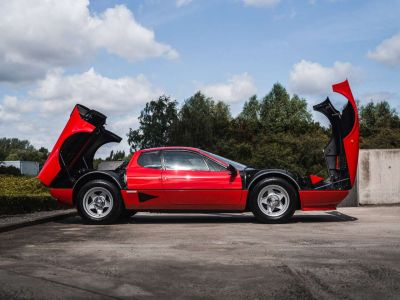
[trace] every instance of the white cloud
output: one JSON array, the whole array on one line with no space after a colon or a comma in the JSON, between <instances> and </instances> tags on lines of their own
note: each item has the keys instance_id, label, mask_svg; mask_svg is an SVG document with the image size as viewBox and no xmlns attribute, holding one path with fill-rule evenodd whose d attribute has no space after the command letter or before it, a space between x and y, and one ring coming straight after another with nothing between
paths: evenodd
<instances>
[{"instance_id":1,"label":"white cloud","mask_svg":"<svg viewBox=\"0 0 400 300\"><path fill-rule=\"evenodd\" d=\"M74 65L91 56L99 49L105 49L130 61L141 60L150 57L159 57L176 58L179 54L170 46L157 42L153 31L144 27L138 23L129 9L122 5L118 5L113 8L109 8L99 15L92 14L88 8L89 0L58 1L54 0L13 0L13 1L0 1L0 81L16 81L31 80L45 75L46 71L54 67L60 67Z\"/></svg>"},{"instance_id":2,"label":"white cloud","mask_svg":"<svg viewBox=\"0 0 400 300\"><path fill-rule=\"evenodd\" d=\"M59 69L54 70L48 73L45 79L39 81L37 87L33 90L29 92L29 98L35 99L39 102L43 112L59 113L72 108L75 103L80 103L91 108L111 112L125 112L158 96L162 92L154 87L142 74L135 77L121 77L116 79L105 77L97 73L92 68L85 72L80 74L70 75L64 75L63 71Z\"/></svg>"},{"instance_id":3,"label":"white cloud","mask_svg":"<svg viewBox=\"0 0 400 300\"><path fill-rule=\"evenodd\" d=\"M271 7L279 3L282 0L243 0L244 4L247 6L264 7Z\"/></svg>"},{"instance_id":4,"label":"white cloud","mask_svg":"<svg viewBox=\"0 0 400 300\"><path fill-rule=\"evenodd\" d=\"M368 59L369 58L390 66L396 66L400 65L400 33L390 38L385 40L379 45L378 45L374 51L369 51L367 55Z\"/></svg>"},{"instance_id":5,"label":"white cloud","mask_svg":"<svg viewBox=\"0 0 400 300\"><path fill-rule=\"evenodd\" d=\"M5 109L3 105L0 105L0 125L5 124L11 121L17 121L20 119L20 115L19 113L11 112L6 109Z\"/></svg>"},{"instance_id":6,"label":"white cloud","mask_svg":"<svg viewBox=\"0 0 400 300\"><path fill-rule=\"evenodd\" d=\"M364 102L368 102L372 101L376 102L387 101L393 99L395 96L396 98L396 93L384 91L379 91L375 92L368 92L363 94L361 100Z\"/></svg>"},{"instance_id":7,"label":"white cloud","mask_svg":"<svg viewBox=\"0 0 400 300\"><path fill-rule=\"evenodd\" d=\"M347 78L353 81L358 81L361 73L360 69L346 62L342 62L338 61L334 63L332 67L325 67L318 63L302 60L294 65L292 66L289 77L289 84L292 91L296 93L309 95L316 94L326 94L326 92L331 91L331 85L344 80Z\"/></svg>"},{"instance_id":8,"label":"white cloud","mask_svg":"<svg viewBox=\"0 0 400 300\"><path fill-rule=\"evenodd\" d=\"M256 93L256 88L253 80L251 76L246 73L241 74L233 76L228 79L227 83L222 83L207 85L200 85L200 90L205 94L212 97L217 100L221 100L225 102L232 103L240 101L245 100Z\"/></svg>"},{"instance_id":9,"label":"white cloud","mask_svg":"<svg viewBox=\"0 0 400 300\"><path fill-rule=\"evenodd\" d=\"M44 79L37 82L36 86L27 93L26 97L19 98L6 95L0 103L0 132L4 132L6 136L29 139L36 146L43 146L51 148L61 131L71 111L76 103L80 103L92 109L96 109L106 114L111 125L107 127L124 138L130 127L136 128L138 124L137 117L146 102L156 98L164 92L154 86L142 75L131 77L110 78L101 75L92 68L83 73L71 75L65 75L62 69L56 69L48 73ZM125 141L120 147L127 150L128 146Z\"/></svg>"},{"instance_id":10,"label":"white cloud","mask_svg":"<svg viewBox=\"0 0 400 300\"><path fill-rule=\"evenodd\" d=\"M193 1L191 0L176 0L176 5L177 7L181 7L189 4Z\"/></svg>"}]
</instances>

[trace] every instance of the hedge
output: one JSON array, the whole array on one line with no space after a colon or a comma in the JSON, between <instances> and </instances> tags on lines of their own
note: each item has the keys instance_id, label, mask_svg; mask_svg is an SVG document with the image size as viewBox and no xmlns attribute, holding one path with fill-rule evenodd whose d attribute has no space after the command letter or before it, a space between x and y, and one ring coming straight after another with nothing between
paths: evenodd
<instances>
[{"instance_id":1,"label":"hedge","mask_svg":"<svg viewBox=\"0 0 400 300\"><path fill-rule=\"evenodd\" d=\"M68 207L59 204L55 199L50 196L38 196L34 195L30 196L18 196L0 195L0 215L18 214L29 213L40 211L46 211L58 209L64 209Z\"/></svg>"},{"instance_id":2,"label":"hedge","mask_svg":"<svg viewBox=\"0 0 400 300\"><path fill-rule=\"evenodd\" d=\"M20 169L17 168L13 166L6 166L1 164L1 161L0 164L0 174L6 174L13 175L17 176L22 174L21 173Z\"/></svg>"},{"instance_id":3,"label":"hedge","mask_svg":"<svg viewBox=\"0 0 400 300\"><path fill-rule=\"evenodd\" d=\"M28 195L43 196L51 196L47 188L43 186L37 178L28 176L24 176L18 175L20 176L8 175L0 174L0 196L4 195L9 196L24 196Z\"/></svg>"}]
</instances>

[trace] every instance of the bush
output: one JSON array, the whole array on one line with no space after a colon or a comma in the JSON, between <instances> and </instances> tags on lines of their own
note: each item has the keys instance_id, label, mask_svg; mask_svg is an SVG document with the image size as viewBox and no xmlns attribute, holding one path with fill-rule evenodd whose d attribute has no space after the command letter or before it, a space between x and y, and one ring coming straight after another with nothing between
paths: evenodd
<instances>
[{"instance_id":1,"label":"bush","mask_svg":"<svg viewBox=\"0 0 400 300\"><path fill-rule=\"evenodd\" d=\"M46 211L65 208L64 206L59 204L55 199L50 196L6 196L2 195L0 198L0 215L30 213L40 211Z\"/></svg>"},{"instance_id":2,"label":"bush","mask_svg":"<svg viewBox=\"0 0 400 300\"><path fill-rule=\"evenodd\" d=\"M41 184L37 178L25 176L4 175L0 175L0 215L5 214L15 214L30 213L40 211L44 211L67 208L65 206L61 205L49 194L48 189Z\"/></svg>"},{"instance_id":3,"label":"bush","mask_svg":"<svg viewBox=\"0 0 400 300\"><path fill-rule=\"evenodd\" d=\"M0 164L0 174L18 175L21 175L20 170L17 168L13 166L5 166Z\"/></svg>"},{"instance_id":4,"label":"bush","mask_svg":"<svg viewBox=\"0 0 400 300\"><path fill-rule=\"evenodd\" d=\"M0 195L13 196L24 196L28 195L45 196L50 196L47 188L41 184L37 178L33 177L19 175L19 176L12 175L8 175L0 174Z\"/></svg>"}]
</instances>

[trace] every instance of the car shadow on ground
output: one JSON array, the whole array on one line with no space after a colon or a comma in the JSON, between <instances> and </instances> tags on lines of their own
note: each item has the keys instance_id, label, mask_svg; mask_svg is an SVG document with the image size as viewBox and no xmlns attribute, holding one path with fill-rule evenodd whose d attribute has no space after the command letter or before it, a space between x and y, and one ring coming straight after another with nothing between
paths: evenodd
<instances>
[{"instance_id":1,"label":"car shadow on ground","mask_svg":"<svg viewBox=\"0 0 400 300\"><path fill-rule=\"evenodd\" d=\"M252 214L248 213L244 214L230 213L220 213L198 214L184 214L186 213L178 214L156 213L148 214L150 213L143 214L140 213L130 218L121 219L117 224L160 224L199 223L259 223ZM349 222L359 220L356 218L337 211L329 211L329 212L310 214L296 214L285 224L298 223L315 223L338 222ZM83 223L81 217L77 216L61 220L57 223L70 224L76 224Z\"/></svg>"}]
</instances>

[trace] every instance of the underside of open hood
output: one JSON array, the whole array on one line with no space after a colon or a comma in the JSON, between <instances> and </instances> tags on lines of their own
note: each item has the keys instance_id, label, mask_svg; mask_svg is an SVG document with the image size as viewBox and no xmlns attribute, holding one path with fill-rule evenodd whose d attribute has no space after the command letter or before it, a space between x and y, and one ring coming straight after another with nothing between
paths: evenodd
<instances>
[{"instance_id":1,"label":"underside of open hood","mask_svg":"<svg viewBox=\"0 0 400 300\"><path fill-rule=\"evenodd\" d=\"M332 135L330 140L324 149L324 153L330 178L329 183L324 186L327 189L349 189L354 185L357 169L359 149L359 122L356 104L347 79L346 81L333 85L333 91L341 94L346 97L348 101L341 112L336 109L328 98L321 103L314 106L314 110L318 111L325 115L331 123Z\"/></svg>"},{"instance_id":2,"label":"underside of open hood","mask_svg":"<svg viewBox=\"0 0 400 300\"><path fill-rule=\"evenodd\" d=\"M66 125L38 176L39 180L47 186L55 187L72 185L75 180L83 173L93 169L93 159L96 152L102 145L112 142L120 142L121 138L113 133L104 128L106 116L97 111L88 108L78 103L74 108Z\"/></svg>"}]
</instances>

